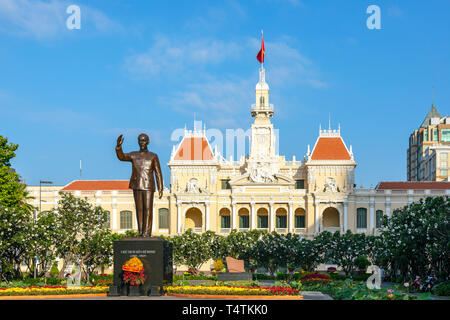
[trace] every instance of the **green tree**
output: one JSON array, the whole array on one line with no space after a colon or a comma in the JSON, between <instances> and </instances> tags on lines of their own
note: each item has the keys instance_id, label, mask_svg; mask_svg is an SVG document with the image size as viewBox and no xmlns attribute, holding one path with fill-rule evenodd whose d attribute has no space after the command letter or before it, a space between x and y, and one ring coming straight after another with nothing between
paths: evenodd
<instances>
[{"instance_id":1,"label":"green tree","mask_svg":"<svg viewBox=\"0 0 450 320\"><path fill-rule=\"evenodd\" d=\"M37 267L40 272L39 276L49 276L50 270L52 263L56 258L56 249L55 244L57 231L56 218L56 214L52 211L45 211L37 214L36 220L31 222L30 223L29 230L25 237L26 249L24 261L30 271L34 268L34 261L36 257L38 258Z\"/></svg>"},{"instance_id":2,"label":"green tree","mask_svg":"<svg viewBox=\"0 0 450 320\"><path fill-rule=\"evenodd\" d=\"M367 252L367 247L366 243L365 234L353 234L349 229L346 233L342 234L339 232L335 232L331 238L329 244L329 251L328 249L329 258L335 263L342 268L346 275L348 275L353 271L354 271L357 265L357 259L361 256L366 256Z\"/></svg>"},{"instance_id":3,"label":"green tree","mask_svg":"<svg viewBox=\"0 0 450 320\"><path fill-rule=\"evenodd\" d=\"M246 262L251 255L251 249L255 246L257 242L268 231L255 230L251 230L247 232L240 232L236 230L232 230L227 236L215 235L212 241L211 247L212 255L213 260L219 260L225 261L226 257L231 257L237 259L244 259Z\"/></svg>"},{"instance_id":4,"label":"green tree","mask_svg":"<svg viewBox=\"0 0 450 320\"><path fill-rule=\"evenodd\" d=\"M60 192L60 198L57 208L53 210L56 217L56 224L55 245L58 257L63 258L63 265L59 274L60 278L64 277L64 273L68 263L76 263L85 269L87 275L91 265L86 266L86 264L96 264L93 258L96 255L102 255L106 252L111 252L110 245L105 243L105 245L96 243L96 241L105 241L108 237L109 230L104 230L104 224L107 220L107 211L98 206L94 206L88 203L87 199L83 199L76 197L69 193Z\"/></svg>"},{"instance_id":5,"label":"green tree","mask_svg":"<svg viewBox=\"0 0 450 320\"><path fill-rule=\"evenodd\" d=\"M30 228L32 221L32 213L22 207L16 206L8 207L0 206L0 275L5 281L7 274L11 275L16 278L21 277L21 273L20 266L25 263L26 253L28 246L28 236L30 233Z\"/></svg>"},{"instance_id":6,"label":"green tree","mask_svg":"<svg viewBox=\"0 0 450 320\"><path fill-rule=\"evenodd\" d=\"M325 256L324 252L327 250L328 238L328 232L324 232L317 237L311 240L302 238L300 238L296 245L297 247L295 251L295 264L300 267L304 270L309 271L314 271L317 267L321 263L325 262Z\"/></svg>"},{"instance_id":7,"label":"green tree","mask_svg":"<svg viewBox=\"0 0 450 320\"><path fill-rule=\"evenodd\" d=\"M26 192L25 191L26 185L20 182L20 177L11 167L11 160L16 156L15 152L18 148L18 144L8 143L8 139L0 135L0 205L8 208L12 207L25 205Z\"/></svg>"},{"instance_id":8,"label":"green tree","mask_svg":"<svg viewBox=\"0 0 450 320\"><path fill-rule=\"evenodd\" d=\"M215 233L211 231L206 232L201 234L193 232L191 229L189 229L181 235L174 236L167 239L173 243L173 257L175 265L187 265L189 269L193 269L196 271L206 262L212 257L212 253L211 249Z\"/></svg>"},{"instance_id":9,"label":"green tree","mask_svg":"<svg viewBox=\"0 0 450 320\"><path fill-rule=\"evenodd\" d=\"M376 242L376 250L375 255L377 260L381 262L390 269L393 274L400 273L402 278L413 278L417 275L425 277L432 272L443 280L449 279L450 265L449 253L450 249L450 198L441 196L439 197L428 197L417 202L414 202L400 209L395 210L391 218L384 221L380 237Z\"/></svg>"}]
</instances>

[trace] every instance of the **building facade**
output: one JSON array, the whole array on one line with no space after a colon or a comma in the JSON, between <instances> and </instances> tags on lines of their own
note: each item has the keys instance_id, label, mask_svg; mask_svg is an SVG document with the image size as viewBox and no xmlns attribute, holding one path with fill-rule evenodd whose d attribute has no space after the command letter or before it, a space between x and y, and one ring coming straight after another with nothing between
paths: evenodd
<instances>
[{"instance_id":1,"label":"building facade","mask_svg":"<svg viewBox=\"0 0 450 320\"><path fill-rule=\"evenodd\" d=\"M407 181L449 181L449 164L448 159L450 156L450 116L442 117L433 104L429 112L420 127L411 134L409 140L409 146L407 152Z\"/></svg>"},{"instance_id":2,"label":"building facade","mask_svg":"<svg viewBox=\"0 0 450 320\"><path fill-rule=\"evenodd\" d=\"M273 123L274 107L269 102L269 87L265 80L265 70L261 67L255 90L255 104L251 105L250 114L254 119L251 128L249 154L238 161L226 160L217 150L212 148L203 129L186 130L180 143L174 147L168 165L170 169L170 189L165 188L162 200L155 197L152 235L179 235L188 229L198 232L212 231L225 235L235 229L242 231L257 229L298 234L308 239L325 230L333 232L350 230L355 233L375 234L383 215L391 215L394 210L426 196L450 195L450 182L381 182L374 188L356 188L354 172L357 165L352 149L343 140L340 129L319 129L319 134L312 149L308 146L304 159L300 161L295 158L289 160L275 151L276 140ZM92 203L100 206L109 211L110 217L107 226L114 232L124 232L130 229L136 229L136 222L133 193L128 187L128 180L100 181L76 180L64 186L27 187L34 198L32 204L45 210L56 207L60 191L72 193L76 196L85 197ZM445 133L448 123L438 123L437 128L439 137Z\"/></svg>"}]
</instances>

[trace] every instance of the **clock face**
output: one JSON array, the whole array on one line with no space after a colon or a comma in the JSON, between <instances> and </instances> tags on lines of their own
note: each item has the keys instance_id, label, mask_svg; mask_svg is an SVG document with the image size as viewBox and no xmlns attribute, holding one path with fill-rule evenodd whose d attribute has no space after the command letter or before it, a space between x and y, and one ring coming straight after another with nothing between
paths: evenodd
<instances>
[{"instance_id":1,"label":"clock face","mask_svg":"<svg viewBox=\"0 0 450 320\"><path fill-rule=\"evenodd\" d=\"M258 141L259 143L263 143L266 142L267 138L265 135L259 135L258 137Z\"/></svg>"}]
</instances>

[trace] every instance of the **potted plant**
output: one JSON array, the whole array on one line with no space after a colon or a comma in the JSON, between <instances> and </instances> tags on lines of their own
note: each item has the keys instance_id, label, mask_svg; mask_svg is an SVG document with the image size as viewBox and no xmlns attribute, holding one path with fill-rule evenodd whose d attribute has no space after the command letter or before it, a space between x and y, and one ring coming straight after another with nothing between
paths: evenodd
<instances>
[{"instance_id":1,"label":"potted plant","mask_svg":"<svg viewBox=\"0 0 450 320\"><path fill-rule=\"evenodd\" d=\"M292 274L295 270L295 265L294 265L290 263L288 263L287 268L289 273Z\"/></svg>"}]
</instances>

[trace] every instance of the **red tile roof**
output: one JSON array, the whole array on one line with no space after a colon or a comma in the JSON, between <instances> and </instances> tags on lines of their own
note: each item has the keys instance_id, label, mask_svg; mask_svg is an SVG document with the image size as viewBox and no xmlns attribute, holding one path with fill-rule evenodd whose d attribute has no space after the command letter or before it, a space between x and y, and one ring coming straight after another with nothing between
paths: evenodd
<instances>
[{"instance_id":1,"label":"red tile roof","mask_svg":"<svg viewBox=\"0 0 450 320\"><path fill-rule=\"evenodd\" d=\"M351 160L351 157L341 137L319 137L319 138L312 152L311 159L314 160Z\"/></svg>"},{"instance_id":2,"label":"red tile roof","mask_svg":"<svg viewBox=\"0 0 450 320\"><path fill-rule=\"evenodd\" d=\"M445 181L436 182L432 181L416 182L404 181L406 182L380 182L375 189L401 190L407 190L411 189L418 190L445 189L450 189L450 182L443 182Z\"/></svg>"},{"instance_id":3,"label":"red tile roof","mask_svg":"<svg viewBox=\"0 0 450 320\"><path fill-rule=\"evenodd\" d=\"M130 190L128 186L129 186L129 180L90 180L92 181L86 180L75 180L70 183L63 188L62 191L70 191L79 190L83 191L90 190Z\"/></svg>"},{"instance_id":4,"label":"red tile roof","mask_svg":"<svg viewBox=\"0 0 450 320\"><path fill-rule=\"evenodd\" d=\"M174 158L174 160L213 160L214 158L210 145L205 137L185 137L178 148Z\"/></svg>"}]
</instances>

